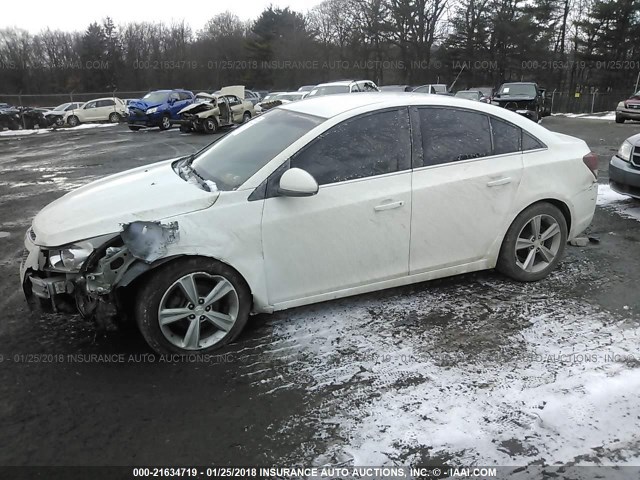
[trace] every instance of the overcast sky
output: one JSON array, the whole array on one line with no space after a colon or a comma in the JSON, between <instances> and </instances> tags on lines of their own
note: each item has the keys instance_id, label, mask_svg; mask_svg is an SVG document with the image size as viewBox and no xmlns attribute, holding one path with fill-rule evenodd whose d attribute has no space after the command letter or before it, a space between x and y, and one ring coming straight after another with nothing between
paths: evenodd
<instances>
[{"instance_id":1,"label":"overcast sky","mask_svg":"<svg viewBox=\"0 0 640 480\"><path fill-rule=\"evenodd\" d=\"M168 24L173 20L186 20L194 31L201 29L207 20L218 13L228 10L236 14L243 20L255 19L265 7L271 4L282 8L287 7L303 13L321 1L319 0L189 0L183 2L162 0L66 0L62 1L48 0L32 0L22 1L11 0L2 10L0 17L0 27L19 27L35 33L45 28L82 31L93 21L98 21L107 16L113 18L116 24L132 21L163 21Z\"/></svg>"}]
</instances>

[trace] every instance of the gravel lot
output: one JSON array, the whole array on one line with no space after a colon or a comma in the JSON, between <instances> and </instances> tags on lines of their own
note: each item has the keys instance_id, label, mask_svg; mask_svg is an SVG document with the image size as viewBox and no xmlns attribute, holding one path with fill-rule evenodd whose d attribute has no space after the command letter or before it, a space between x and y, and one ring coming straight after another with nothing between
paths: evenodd
<instances>
[{"instance_id":1,"label":"gravel lot","mask_svg":"<svg viewBox=\"0 0 640 480\"><path fill-rule=\"evenodd\" d=\"M563 264L549 279L530 285L511 283L492 271L467 275L252 318L246 332L209 364L168 362L153 356L135 329L95 337L93 327L74 315L41 316L30 313L20 291L18 272L24 232L39 209L71 189L105 175L166 158L194 152L212 140L211 136L181 134L177 130L132 132L122 125L0 138L0 284L2 288L0 334L0 465L334 464L375 465L450 461L454 464L522 465L537 462L639 463L640 459L640 354L638 350L640 331L640 203L617 195L607 189L606 163L623 139L640 130L640 124L617 125L613 121L555 117L543 121L547 128L583 138L600 157L600 204L589 234L601 240L583 248L569 247Z\"/></svg>"}]
</instances>

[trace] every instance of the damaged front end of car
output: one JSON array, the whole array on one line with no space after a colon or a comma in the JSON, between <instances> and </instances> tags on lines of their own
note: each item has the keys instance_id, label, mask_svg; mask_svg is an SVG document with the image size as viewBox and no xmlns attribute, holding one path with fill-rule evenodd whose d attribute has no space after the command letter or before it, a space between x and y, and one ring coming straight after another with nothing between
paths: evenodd
<instances>
[{"instance_id":1,"label":"damaged front end of car","mask_svg":"<svg viewBox=\"0 0 640 480\"><path fill-rule=\"evenodd\" d=\"M117 328L116 319L126 317L131 300L127 287L146 272L171 259L167 254L170 245L180 240L178 222L163 223L146 221L137 221L123 225L119 233L101 236L59 247L40 247L33 229L29 229L25 237L25 249L20 270L23 290L30 306L54 313L60 312L69 313L77 311L84 318L94 321L99 330L113 330Z\"/></svg>"}]
</instances>

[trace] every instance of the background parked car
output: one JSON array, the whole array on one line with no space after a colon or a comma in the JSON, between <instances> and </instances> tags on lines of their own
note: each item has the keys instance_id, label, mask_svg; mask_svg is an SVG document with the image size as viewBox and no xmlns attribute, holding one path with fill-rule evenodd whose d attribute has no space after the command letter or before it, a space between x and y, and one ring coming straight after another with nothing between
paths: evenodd
<instances>
[{"instance_id":1,"label":"background parked car","mask_svg":"<svg viewBox=\"0 0 640 480\"><path fill-rule=\"evenodd\" d=\"M131 101L128 108L129 112L127 118L129 129L135 131L149 127L158 127L162 130L170 129L172 120L179 120L179 112L184 108L194 102L195 96L191 91L177 89L175 90L159 90L150 92L141 99Z\"/></svg>"},{"instance_id":2,"label":"background parked car","mask_svg":"<svg viewBox=\"0 0 640 480\"><path fill-rule=\"evenodd\" d=\"M317 86L315 85L306 85L298 88L298 91L301 92L309 92L315 88Z\"/></svg>"},{"instance_id":3,"label":"background parked car","mask_svg":"<svg viewBox=\"0 0 640 480\"><path fill-rule=\"evenodd\" d=\"M82 102L68 102L57 106L44 114L44 116L47 121L48 125L63 126L65 113L69 111L81 108L83 104Z\"/></svg>"},{"instance_id":4,"label":"background parked car","mask_svg":"<svg viewBox=\"0 0 640 480\"><path fill-rule=\"evenodd\" d=\"M374 82L367 80L360 80L358 81L349 80L345 81L340 81L320 84L310 91L308 95L310 97L317 97L327 95L345 93L368 92L376 92L380 91Z\"/></svg>"},{"instance_id":5,"label":"background parked car","mask_svg":"<svg viewBox=\"0 0 640 480\"><path fill-rule=\"evenodd\" d=\"M458 91L454 96L458 98L462 98L470 100L477 101L485 102L485 98L480 91L474 90L461 90L463 91Z\"/></svg>"},{"instance_id":6,"label":"background parked car","mask_svg":"<svg viewBox=\"0 0 640 480\"><path fill-rule=\"evenodd\" d=\"M544 104L545 102L544 90L539 87L536 83L530 82L503 83L493 98L492 103L517 113L528 118L533 121L538 122L543 115L548 114Z\"/></svg>"},{"instance_id":7,"label":"background parked car","mask_svg":"<svg viewBox=\"0 0 640 480\"><path fill-rule=\"evenodd\" d=\"M609 165L609 182L612 189L617 192L640 200L640 133L626 139L621 146L618 151L611 159Z\"/></svg>"},{"instance_id":8,"label":"background parked car","mask_svg":"<svg viewBox=\"0 0 640 480\"><path fill-rule=\"evenodd\" d=\"M627 120L640 120L640 91L638 91L629 98L621 102L617 105L615 119L616 123L623 123Z\"/></svg>"},{"instance_id":9,"label":"background parked car","mask_svg":"<svg viewBox=\"0 0 640 480\"><path fill-rule=\"evenodd\" d=\"M249 90L245 90L245 96L244 100L251 102L254 106L261 100L261 96L257 93L253 91Z\"/></svg>"},{"instance_id":10,"label":"background parked car","mask_svg":"<svg viewBox=\"0 0 640 480\"><path fill-rule=\"evenodd\" d=\"M446 84L429 84L425 85L419 86L412 90L414 91L412 92L419 93L439 94L446 95L450 94L448 88Z\"/></svg>"},{"instance_id":11,"label":"background parked car","mask_svg":"<svg viewBox=\"0 0 640 480\"><path fill-rule=\"evenodd\" d=\"M113 123L119 123L125 115L125 104L120 98L114 97L107 97L93 100L86 102L79 108L66 111L64 117L64 122L70 126L75 127L81 123L96 122L103 122L107 121Z\"/></svg>"},{"instance_id":12,"label":"background parked car","mask_svg":"<svg viewBox=\"0 0 640 480\"><path fill-rule=\"evenodd\" d=\"M298 91L294 92L284 92L269 96L269 98L259 103L255 106L255 110L256 114L260 114L267 110L283 104L292 102L299 101L307 97L309 92L305 91Z\"/></svg>"},{"instance_id":13,"label":"background parked car","mask_svg":"<svg viewBox=\"0 0 640 480\"><path fill-rule=\"evenodd\" d=\"M480 91L485 99L485 103L490 103L495 93L495 89L492 87L488 87L484 86L486 87L472 87L467 90L475 90Z\"/></svg>"},{"instance_id":14,"label":"background parked car","mask_svg":"<svg viewBox=\"0 0 640 480\"><path fill-rule=\"evenodd\" d=\"M386 92L384 91L405 92L411 92L413 91L413 87L409 85L385 85L387 86L383 86L379 87L380 91Z\"/></svg>"},{"instance_id":15,"label":"background parked car","mask_svg":"<svg viewBox=\"0 0 640 480\"><path fill-rule=\"evenodd\" d=\"M172 123L179 124L181 132L189 132L193 130L205 133L215 133L219 128L244 123L250 120L255 114L254 107L251 101L241 99L244 95L244 87L237 86L223 88L216 94L200 93L196 95L195 101L180 111L178 120L173 120Z\"/></svg>"},{"instance_id":16,"label":"background parked car","mask_svg":"<svg viewBox=\"0 0 640 480\"><path fill-rule=\"evenodd\" d=\"M11 130L15 130L39 128L44 128L48 126L48 123L40 109L29 107L21 107L9 106L5 108L0 108L0 129L7 128Z\"/></svg>"}]
</instances>

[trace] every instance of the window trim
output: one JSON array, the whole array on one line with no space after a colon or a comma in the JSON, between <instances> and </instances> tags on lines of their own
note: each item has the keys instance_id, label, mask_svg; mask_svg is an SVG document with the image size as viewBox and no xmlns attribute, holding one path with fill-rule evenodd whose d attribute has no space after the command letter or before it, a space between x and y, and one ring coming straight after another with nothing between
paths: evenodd
<instances>
[{"instance_id":1,"label":"window trim","mask_svg":"<svg viewBox=\"0 0 640 480\"><path fill-rule=\"evenodd\" d=\"M290 156L287 161L291 162L296 155L302 152L317 142L321 140L323 136L329 133L330 131L346 122L381 113L400 111L404 110L408 116L410 130L409 133L410 140L409 151L409 160L407 165L405 165L400 169L394 172L389 172L377 175L356 178L342 181L323 184L318 183L320 188L327 186L347 183L350 182L399 173L408 172L412 170L413 157L412 140L412 133L410 107L406 106L397 106L395 107L388 107L363 113L358 115L352 116L332 126L325 130Z\"/></svg>"},{"instance_id":2,"label":"window trim","mask_svg":"<svg viewBox=\"0 0 640 480\"><path fill-rule=\"evenodd\" d=\"M426 168L437 167L464 163L518 154L523 154L548 150L548 146L535 135L521 127L507 120L495 115L477 110L468 108L453 106L421 105L417 105L410 108L416 110L416 121L418 126L414 139L417 151L419 147L421 158L421 165L412 167L414 171ZM424 165L424 152L422 144L422 122L419 114L421 109L429 109L431 108L444 109L470 112L480 114L488 117L491 146L492 153L495 151L495 147L493 135L493 128L491 124L491 119L494 118L505 123L519 129L521 138L519 151L500 154L493 154L485 156L433 165ZM523 150L523 135L525 131L529 135L542 145L543 147L531 150ZM409 118L413 121L413 116Z\"/></svg>"}]
</instances>

